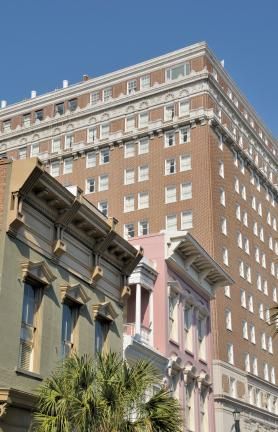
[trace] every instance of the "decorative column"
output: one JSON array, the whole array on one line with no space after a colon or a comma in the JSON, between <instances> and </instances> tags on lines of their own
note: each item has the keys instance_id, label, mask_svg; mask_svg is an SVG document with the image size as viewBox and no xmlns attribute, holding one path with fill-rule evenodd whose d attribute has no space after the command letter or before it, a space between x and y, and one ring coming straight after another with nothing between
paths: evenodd
<instances>
[{"instance_id":1,"label":"decorative column","mask_svg":"<svg viewBox=\"0 0 278 432\"><path fill-rule=\"evenodd\" d=\"M135 319L135 334L141 335L141 285L142 284L138 283L136 285L136 300Z\"/></svg>"},{"instance_id":2,"label":"decorative column","mask_svg":"<svg viewBox=\"0 0 278 432\"><path fill-rule=\"evenodd\" d=\"M154 318L153 301L153 291L149 291L149 313L150 331L150 340L149 338L150 345L154 346L153 345L153 344L154 326Z\"/></svg>"}]
</instances>

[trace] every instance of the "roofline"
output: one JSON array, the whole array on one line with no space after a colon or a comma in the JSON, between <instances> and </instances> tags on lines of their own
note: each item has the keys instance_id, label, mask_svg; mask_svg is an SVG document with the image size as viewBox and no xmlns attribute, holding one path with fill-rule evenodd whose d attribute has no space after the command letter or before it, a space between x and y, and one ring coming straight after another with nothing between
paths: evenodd
<instances>
[{"instance_id":1,"label":"roofline","mask_svg":"<svg viewBox=\"0 0 278 432\"><path fill-rule=\"evenodd\" d=\"M125 67L112 72L106 73L94 78L90 78L86 81L81 81L68 86L69 87L53 90L30 99L18 101L0 109L0 116L3 114L8 115L10 111L22 105L22 109L29 106L30 104L37 105L44 102L44 100L51 96L58 97L69 95L77 90L82 89L86 90L94 86L100 85L104 81L108 81L115 80L123 76L127 76L139 72L143 73L144 69L161 66L166 63L170 62L171 60L175 61L177 56L178 57L185 55L195 54L207 50L207 43L203 41L204 42L199 42L177 50L169 52L160 56Z\"/></svg>"}]
</instances>

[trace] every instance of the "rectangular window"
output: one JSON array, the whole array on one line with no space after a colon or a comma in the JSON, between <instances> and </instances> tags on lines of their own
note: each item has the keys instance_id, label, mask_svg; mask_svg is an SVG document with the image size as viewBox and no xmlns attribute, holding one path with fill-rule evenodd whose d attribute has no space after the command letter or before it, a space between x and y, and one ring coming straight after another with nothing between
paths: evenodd
<instances>
[{"instance_id":1,"label":"rectangular window","mask_svg":"<svg viewBox=\"0 0 278 432\"><path fill-rule=\"evenodd\" d=\"M85 189L87 194L90 193L94 193L96 191L96 187L95 180L94 178L89 178L87 179L86 180L86 189Z\"/></svg>"},{"instance_id":2,"label":"rectangular window","mask_svg":"<svg viewBox=\"0 0 278 432\"><path fill-rule=\"evenodd\" d=\"M77 317L77 308L71 306L67 304L63 303L62 308L62 324L61 347L61 357L64 358L68 357L74 349L74 328L76 323Z\"/></svg>"},{"instance_id":3,"label":"rectangular window","mask_svg":"<svg viewBox=\"0 0 278 432\"><path fill-rule=\"evenodd\" d=\"M193 217L192 212L190 209L189 211L185 211L181 213L181 230L187 230L192 228L193 226Z\"/></svg>"},{"instance_id":4,"label":"rectangular window","mask_svg":"<svg viewBox=\"0 0 278 432\"><path fill-rule=\"evenodd\" d=\"M224 178L224 163L221 161L219 161L218 172L219 172L219 176L223 178Z\"/></svg>"},{"instance_id":5,"label":"rectangular window","mask_svg":"<svg viewBox=\"0 0 278 432\"><path fill-rule=\"evenodd\" d=\"M165 106L164 111L164 120L167 121L171 121L174 117L175 113L175 109L174 104L170 104L170 105Z\"/></svg>"},{"instance_id":6,"label":"rectangular window","mask_svg":"<svg viewBox=\"0 0 278 432\"><path fill-rule=\"evenodd\" d=\"M56 162L52 162L50 166L50 174L54 177L56 177L60 175L60 162L58 161L54 161Z\"/></svg>"},{"instance_id":7,"label":"rectangular window","mask_svg":"<svg viewBox=\"0 0 278 432\"><path fill-rule=\"evenodd\" d=\"M232 320L231 311L227 309L225 311L225 315L226 329L231 330L232 330Z\"/></svg>"},{"instance_id":8,"label":"rectangular window","mask_svg":"<svg viewBox=\"0 0 278 432\"><path fill-rule=\"evenodd\" d=\"M269 381L269 371L268 364L266 363L264 363L264 379L267 381Z\"/></svg>"},{"instance_id":9,"label":"rectangular window","mask_svg":"<svg viewBox=\"0 0 278 432\"><path fill-rule=\"evenodd\" d=\"M127 158L135 156L135 144L132 142L125 144L124 157Z\"/></svg>"},{"instance_id":10,"label":"rectangular window","mask_svg":"<svg viewBox=\"0 0 278 432\"><path fill-rule=\"evenodd\" d=\"M178 341L178 307L179 297L177 293L171 290L168 300L169 314L169 339L171 339L175 341Z\"/></svg>"},{"instance_id":11,"label":"rectangular window","mask_svg":"<svg viewBox=\"0 0 278 432\"><path fill-rule=\"evenodd\" d=\"M249 312L253 312L252 313L254 312L253 297L252 295L248 295L248 308Z\"/></svg>"},{"instance_id":12,"label":"rectangular window","mask_svg":"<svg viewBox=\"0 0 278 432\"><path fill-rule=\"evenodd\" d=\"M224 247L222 250L222 255L223 263L227 266L229 265L228 254L228 249Z\"/></svg>"},{"instance_id":13,"label":"rectangular window","mask_svg":"<svg viewBox=\"0 0 278 432\"><path fill-rule=\"evenodd\" d=\"M92 93L91 96L91 103L92 105L96 105L100 100L100 92L98 91L96 91Z\"/></svg>"},{"instance_id":14,"label":"rectangular window","mask_svg":"<svg viewBox=\"0 0 278 432\"><path fill-rule=\"evenodd\" d=\"M28 114L24 114L23 117L23 126L25 127L29 127L31 124L31 115L29 112Z\"/></svg>"},{"instance_id":15,"label":"rectangular window","mask_svg":"<svg viewBox=\"0 0 278 432\"><path fill-rule=\"evenodd\" d=\"M109 322L106 320L100 319L96 319L95 322L95 352L98 353L105 353L107 350L107 343L109 328Z\"/></svg>"},{"instance_id":16,"label":"rectangular window","mask_svg":"<svg viewBox=\"0 0 278 432\"><path fill-rule=\"evenodd\" d=\"M166 216L166 231L177 231L177 216L175 215L168 215L170 216Z\"/></svg>"},{"instance_id":17,"label":"rectangular window","mask_svg":"<svg viewBox=\"0 0 278 432\"><path fill-rule=\"evenodd\" d=\"M191 155L181 155L180 158L180 170L181 172L189 170L191 170Z\"/></svg>"},{"instance_id":18,"label":"rectangular window","mask_svg":"<svg viewBox=\"0 0 278 432\"><path fill-rule=\"evenodd\" d=\"M78 101L77 98L75 98L68 101L68 109L72 112L76 110L78 105Z\"/></svg>"},{"instance_id":19,"label":"rectangular window","mask_svg":"<svg viewBox=\"0 0 278 432\"><path fill-rule=\"evenodd\" d=\"M249 353L245 353L244 356L244 362L245 370L246 372L250 372L250 357Z\"/></svg>"},{"instance_id":20,"label":"rectangular window","mask_svg":"<svg viewBox=\"0 0 278 432\"><path fill-rule=\"evenodd\" d=\"M98 208L103 214L103 215L107 217L108 215L108 202L106 201L102 201L98 203Z\"/></svg>"},{"instance_id":21,"label":"rectangular window","mask_svg":"<svg viewBox=\"0 0 278 432\"><path fill-rule=\"evenodd\" d=\"M100 164L105 164L109 163L110 155L110 153L109 148L107 148L100 151Z\"/></svg>"},{"instance_id":22,"label":"rectangular window","mask_svg":"<svg viewBox=\"0 0 278 432\"><path fill-rule=\"evenodd\" d=\"M110 127L109 123L105 123L100 126L100 137L101 139L108 138L109 136L110 131Z\"/></svg>"},{"instance_id":23,"label":"rectangular window","mask_svg":"<svg viewBox=\"0 0 278 432\"><path fill-rule=\"evenodd\" d=\"M250 326L250 337L251 343L256 344L255 326L252 323Z\"/></svg>"},{"instance_id":24,"label":"rectangular window","mask_svg":"<svg viewBox=\"0 0 278 432\"><path fill-rule=\"evenodd\" d=\"M124 212L127 212L134 211L135 207L135 204L134 195L129 195L124 197Z\"/></svg>"},{"instance_id":25,"label":"rectangular window","mask_svg":"<svg viewBox=\"0 0 278 432\"><path fill-rule=\"evenodd\" d=\"M149 178L149 169L148 165L138 166L138 180L139 182L143 181L147 181Z\"/></svg>"},{"instance_id":26,"label":"rectangular window","mask_svg":"<svg viewBox=\"0 0 278 432\"><path fill-rule=\"evenodd\" d=\"M93 152L88 152L86 156L86 168L88 168L95 167L96 165L96 154L93 150Z\"/></svg>"},{"instance_id":27,"label":"rectangular window","mask_svg":"<svg viewBox=\"0 0 278 432\"><path fill-rule=\"evenodd\" d=\"M169 159L165 161L165 175L168 175L176 173L176 160L174 159Z\"/></svg>"},{"instance_id":28,"label":"rectangular window","mask_svg":"<svg viewBox=\"0 0 278 432\"><path fill-rule=\"evenodd\" d=\"M103 90L103 101L106 102L112 99L112 87L109 87Z\"/></svg>"},{"instance_id":29,"label":"rectangular window","mask_svg":"<svg viewBox=\"0 0 278 432\"><path fill-rule=\"evenodd\" d=\"M224 293L226 297L231 298L231 292L230 287L231 286L228 285L224 286Z\"/></svg>"},{"instance_id":30,"label":"rectangular window","mask_svg":"<svg viewBox=\"0 0 278 432\"><path fill-rule=\"evenodd\" d=\"M150 207L149 206L149 193L147 192L142 192L138 193L138 209L142 209Z\"/></svg>"},{"instance_id":31,"label":"rectangular window","mask_svg":"<svg viewBox=\"0 0 278 432\"><path fill-rule=\"evenodd\" d=\"M225 206L226 204L226 200L224 188L223 190L221 187L220 192L220 201L221 205Z\"/></svg>"},{"instance_id":32,"label":"rectangular window","mask_svg":"<svg viewBox=\"0 0 278 432\"><path fill-rule=\"evenodd\" d=\"M137 80L135 79L128 81L127 86L127 92L128 94L132 94L136 92L137 88Z\"/></svg>"},{"instance_id":33,"label":"rectangular window","mask_svg":"<svg viewBox=\"0 0 278 432\"><path fill-rule=\"evenodd\" d=\"M72 173L73 163L73 158L67 158L69 159L64 159L64 169L63 173L66 174Z\"/></svg>"},{"instance_id":34,"label":"rectangular window","mask_svg":"<svg viewBox=\"0 0 278 432\"><path fill-rule=\"evenodd\" d=\"M132 116L128 116L126 119L126 129L124 130L129 131L133 131L135 128L135 117L133 114Z\"/></svg>"},{"instance_id":35,"label":"rectangular window","mask_svg":"<svg viewBox=\"0 0 278 432\"><path fill-rule=\"evenodd\" d=\"M35 143L31 145L31 150L30 155L31 157L35 157L39 155L40 148L39 143Z\"/></svg>"},{"instance_id":36,"label":"rectangular window","mask_svg":"<svg viewBox=\"0 0 278 432\"><path fill-rule=\"evenodd\" d=\"M36 328L35 325L35 319L37 298L35 290L30 284L25 283L24 286L23 302L22 311L21 326L20 341L19 364L19 368L29 371L33 371L34 361L34 337Z\"/></svg>"},{"instance_id":37,"label":"rectangular window","mask_svg":"<svg viewBox=\"0 0 278 432\"><path fill-rule=\"evenodd\" d=\"M229 343L228 345L227 343L227 359L228 363L233 364L234 364L234 358L233 345Z\"/></svg>"},{"instance_id":38,"label":"rectangular window","mask_svg":"<svg viewBox=\"0 0 278 432\"><path fill-rule=\"evenodd\" d=\"M179 115L180 117L185 116L187 116L189 113L189 108L190 106L189 101L180 101L179 106Z\"/></svg>"},{"instance_id":39,"label":"rectangular window","mask_svg":"<svg viewBox=\"0 0 278 432\"><path fill-rule=\"evenodd\" d=\"M89 143L94 142L97 138L97 129L96 127L92 127L87 130L87 139Z\"/></svg>"},{"instance_id":40,"label":"rectangular window","mask_svg":"<svg viewBox=\"0 0 278 432\"><path fill-rule=\"evenodd\" d=\"M74 142L74 135L72 134L67 134L65 137L65 149L71 149Z\"/></svg>"},{"instance_id":41,"label":"rectangular window","mask_svg":"<svg viewBox=\"0 0 278 432\"><path fill-rule=\"evenodd\" d=\"M103 175L99 176L99 191L104 191L108 190L109 186L109 179L108 175Z\"/></svg>"},{"instance_id":42,"label":"rectangular window","mask_svg":"<svg viewBox=\"0 0 278 432\"><path fill-rule=\"evenodd\" d=\"M135 181L135 170L133 169L126 169L124 172L124 182L126 185L131 184L133 184Z\"/></svg>"},{"instance_id":43,"label":"rectangular window","mask_svg":"<svg viewBox=\"0 0 278 432\"><path fill-rule=\"evenodd\" d=\"M191 352L192 352L193 348L193 310L192 306L188 305L186 305L184 309L184 347Z\"/></svg>"},{"instance_id":44,"label":"rectangular window","mask_svg":"<svg viewBox=\"0 0 278 432\"><path fill-rule=\"evenodd\" d=\"M262 320L264 320L264 307L262 303L260 303L259 306L259 318Z\"/></svg>"},{"instance_id":45,"label":"rectangular window","mask_svg":"<svg viewBox=\"0 0 278 432\"><path fill-rule=\"evenodd\" d=\"M11 129L11 120L7 120L3 121L3 132L9 132Z\"/></svg>"},{"instance_id":46,"label":"rectangular window","mask_svg":"<svg viewBox=\"0 0 278 432\"><path fill-rule=\"evenodd\" d=\"M55 153L59 152L61 148L61 141L60 137L59 137L52 139L52 152Z\"/></svg>"},{"instance_id":47,"label":"rectangular window","mask_svg":"<svg viewBox=\"0 0 278 432\"><path fill-rule=\"evenodd\" d=\"M252 368L253 372L254 375L258 375L258 364L257 357L254 357L253 360Z\"/></svg>"},{"instance_id":48,"label":"rectangular window","mask_svg":"<svg viewBox=\"0 0 278 432\"><path fill-rule=\"evenodd\" d=\"M165 133L164 138L165 136L165 147L171 147L175 145L175 133L174 131L170 131L170 132Z\"/></svg>"},{"instance_id":49,"label":"rectangular window","mask_svg":"<svg viewBox=\"0 0 278 432\"><path fill-rule=\"evenodd\" d=\"M192 184L191 182L181 183L180 195L180 199L182 200L185 200L192 199Z\"/></svg>"},{"instance_id":50,"label":"rectangular window","mask_svg":"<svg viewBox=\"0 0 278 432\"><path fill-rule=\"evenodd\" d=\"M264 350L266 350L266 335L267 334L263 333L261 335L261 348Z\"/></svg>"},{"instance_id":51,"label":"rectangular window","mask_svg":"<svg viewBox=\"0 0 278 432\"><path fill-rule=\"evenodd\" d=\"M138 235L140 236L144 235L148 235L149 233L149 222L146 220L141 220L143 221L139 221L138 226Z\"/></svg>"},{"instance_id":52,"label":"rectangular window","mask_svg":"<svg viewBox=\"0 0 278 432\"><path fill-rule=\"evenodd\" d=\"M171 203L176 202L176 186L167 186L165 189L165 203Z\"/></svg>"},{"instance_id":53,"label":"rectangular window","mask_svg":"<svg viewBox=\"0 0 278 432\"><path fill-rule=\"evenodd\" d=\"M135 235L134 224L132 223L128 223L130 224L125 224L124 227L124 235L125 239L129 239L134 237Z\"/></svg>"},{"instance_id":54,"label":"rectangular window","mask_svg":"<svg viewBox=\"0 0 278 432\"><path fill-rule=\"evenodd\" d=\"M179 134L180 140L180 144L182 144L186 143L190 141L190 129L186 127L187 128L184 128L180 129Z\"/></svg>"},{"instance_id":55,"label":"rectangular window","mask_svg":"<svg viewBox=\"0 0 278 432\"><path fill-rule=\"evenodd\" d=\"M42 108L41 110L39 110L35 111L35 121L38 121L39 122L43 120L44 116L44 113Z\"/></svg>"},{"instance_id":56,"label":"rectangular window","mask_svg":"<svg viewBox=\"0 0 278 432\"><path fill-rule=\"evenodd\" d=\"M199 355L200 358L205 360L206 358L206 344L207 324L207 318L202 316L198 314L197 321L198 344L199 345L198 349Z\"/></svg>"},{"instance_id":57,"label":"rectangular window","mask_svg":"<svg viewBox=\"0 0 278 432\"><path fill-rule=\"evenodd\" d=\"M22 147L24 148L20 148L18 152L18 158L22 160L22 159L26 159L27 155L27 151L26 147Z\"/></svg>"},{"instance_id":58,"label":"rectangular window","mask_svg":"<svg viewBox=\"0 0 278 432\"><path fill-rule=\"evenodd\" d=\"M138 147L138 153L139 155L143 154L147 154L149 151L149 138L143 138L139 140Z\"/></svg>"},{"instance_id":59,"label":"rectangular window","mask_svg":"<svg viewBox=\"0 0 278 432\"><path fill-rule=\"evenodd\" d=\"M246 294L245 290L241 289L240 292L240 299L241 305L244 309L245 308L247 307L246 300Z\"/></svg>"},{"instance_id":60,"label":"rectangular window","mask_svg":"<svg viewBox=\"0 0 278 432\"><path fill-rule=\"evenodd\" d=\"M227 235L227 219L223 217L221 219L221 230L222 234Z\"/></svg>"},{"instance_id":61,"label":"rectangular window","mask_svg":"<svg viewBox=\"0 0 278 432\"><path fill-rule=\"evenodd\" d=\"M182 63L184 64L179 64L167 69L166 72L166 79L169 80L173 80L184 77L190 73L190 64L188 63Z\"/></svg>"},{"instance_id":62,"label":"rectangular window","mask_svg":"<svg viewBox=\"0 0 278 432\"><path fill-rule=\"evenodd\" d=\"M139 128L144 128L148 126L149 118L149 114L148 112L144 112L139 114Z\"/></svg>"},{"instance_id":63,"label":"rectangular window","mask_svg":"<svg viewBox=\"0 0 278 432\"><path fill-rule=\"evenodd\" d=\"M141 77L140 78L140 89L142 89L140 90L147 89L150 87L150 75L145 75Z\"/></svg>"},{"instance_id":64,"label":"rectangular window","mask_svg":"<svg viewBox=\"0 0 278 432\"><path fill-rule=\"evenodd\" d=\"M65 107L63 102L61 103L59 103L55 105L55 116L56 114L63 115L65 111Z\"/></svg>"},{"instance_id":65,"label":"rectangular window","mask_svg":"<svg viewBox=\"0 0 278 432\"><path fill-rule=\"evenodd\" d=\"M248 326L246 321L244 319L242 322L242 335L244 339L248 339Z\"/></svg>"}]
</instances>

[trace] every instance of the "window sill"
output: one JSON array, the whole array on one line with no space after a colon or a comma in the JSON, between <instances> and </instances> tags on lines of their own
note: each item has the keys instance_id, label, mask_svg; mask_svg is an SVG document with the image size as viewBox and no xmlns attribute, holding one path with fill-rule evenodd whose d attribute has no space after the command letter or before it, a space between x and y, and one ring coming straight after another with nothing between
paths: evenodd
<instances>
[{"instance_id":1,"label":"window sill","mask_svg":"<svg viewBox=\"0 0 278 432\"><path fill-rule=\"evenodd\" d=\"M15 370L16 374L20 375L24 375L37 380L42 381L43 379L43 378L40 374L33 372L25 370L20 368L16 368Z\"/></svg>"},{"instance_id":2,"label":"window sill","mask_svg":"<svg viewBox=\"0 0 278 432\"><path fill-rule=\"evenodd\" d=\"M169 342L173 344L178 347L179 347L179 342L176 341L171 338L169 338Z\"/></svg>"},{"instance_id":3,"label":"window sill","mask_svg":"<svg viewBox=\"0 0 278 432\"><path fill-rule=\"evenodd\" d=\"M191 355L189 356L194 357L194 353L188 349L185 348L184 350L186 354Z\"/></svg>"},{"instance_id":4,"label":"window sill","mask_svg":"<svg viewBox=\"0 0 278 432\"><path fill-rule=\"evenodd\" d=\"M203 359L204 358L199 358L199 361L205 365L209 365L208 364L207 360Z\"/></svg>"}]
</instances>

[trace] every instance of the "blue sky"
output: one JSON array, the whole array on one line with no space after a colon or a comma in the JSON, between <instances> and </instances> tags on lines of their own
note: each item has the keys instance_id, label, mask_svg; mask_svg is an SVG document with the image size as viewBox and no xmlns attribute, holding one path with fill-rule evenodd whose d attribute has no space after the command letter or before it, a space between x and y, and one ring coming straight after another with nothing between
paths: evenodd
<instances>
[{"instance_id":1,"label":"blue sky","mask_svg":"<svg viewBox=\"0 0 278 432\"><path fill-rule=\"evenodd\" d=\"M225 0L95 0L2 0L0 10L1 53L0 68L0 99L6 99L10 103L30 97L30 90L35 89L40 94L61 87L62 79L68 79L72 83L79 82L84 73L95 76L131 65L202 40L206 40L219 59L225 59L225 67L274 135L278 138L278 114L277 110L278 90L278 0Z\"/></svg>"}]
</instances>

